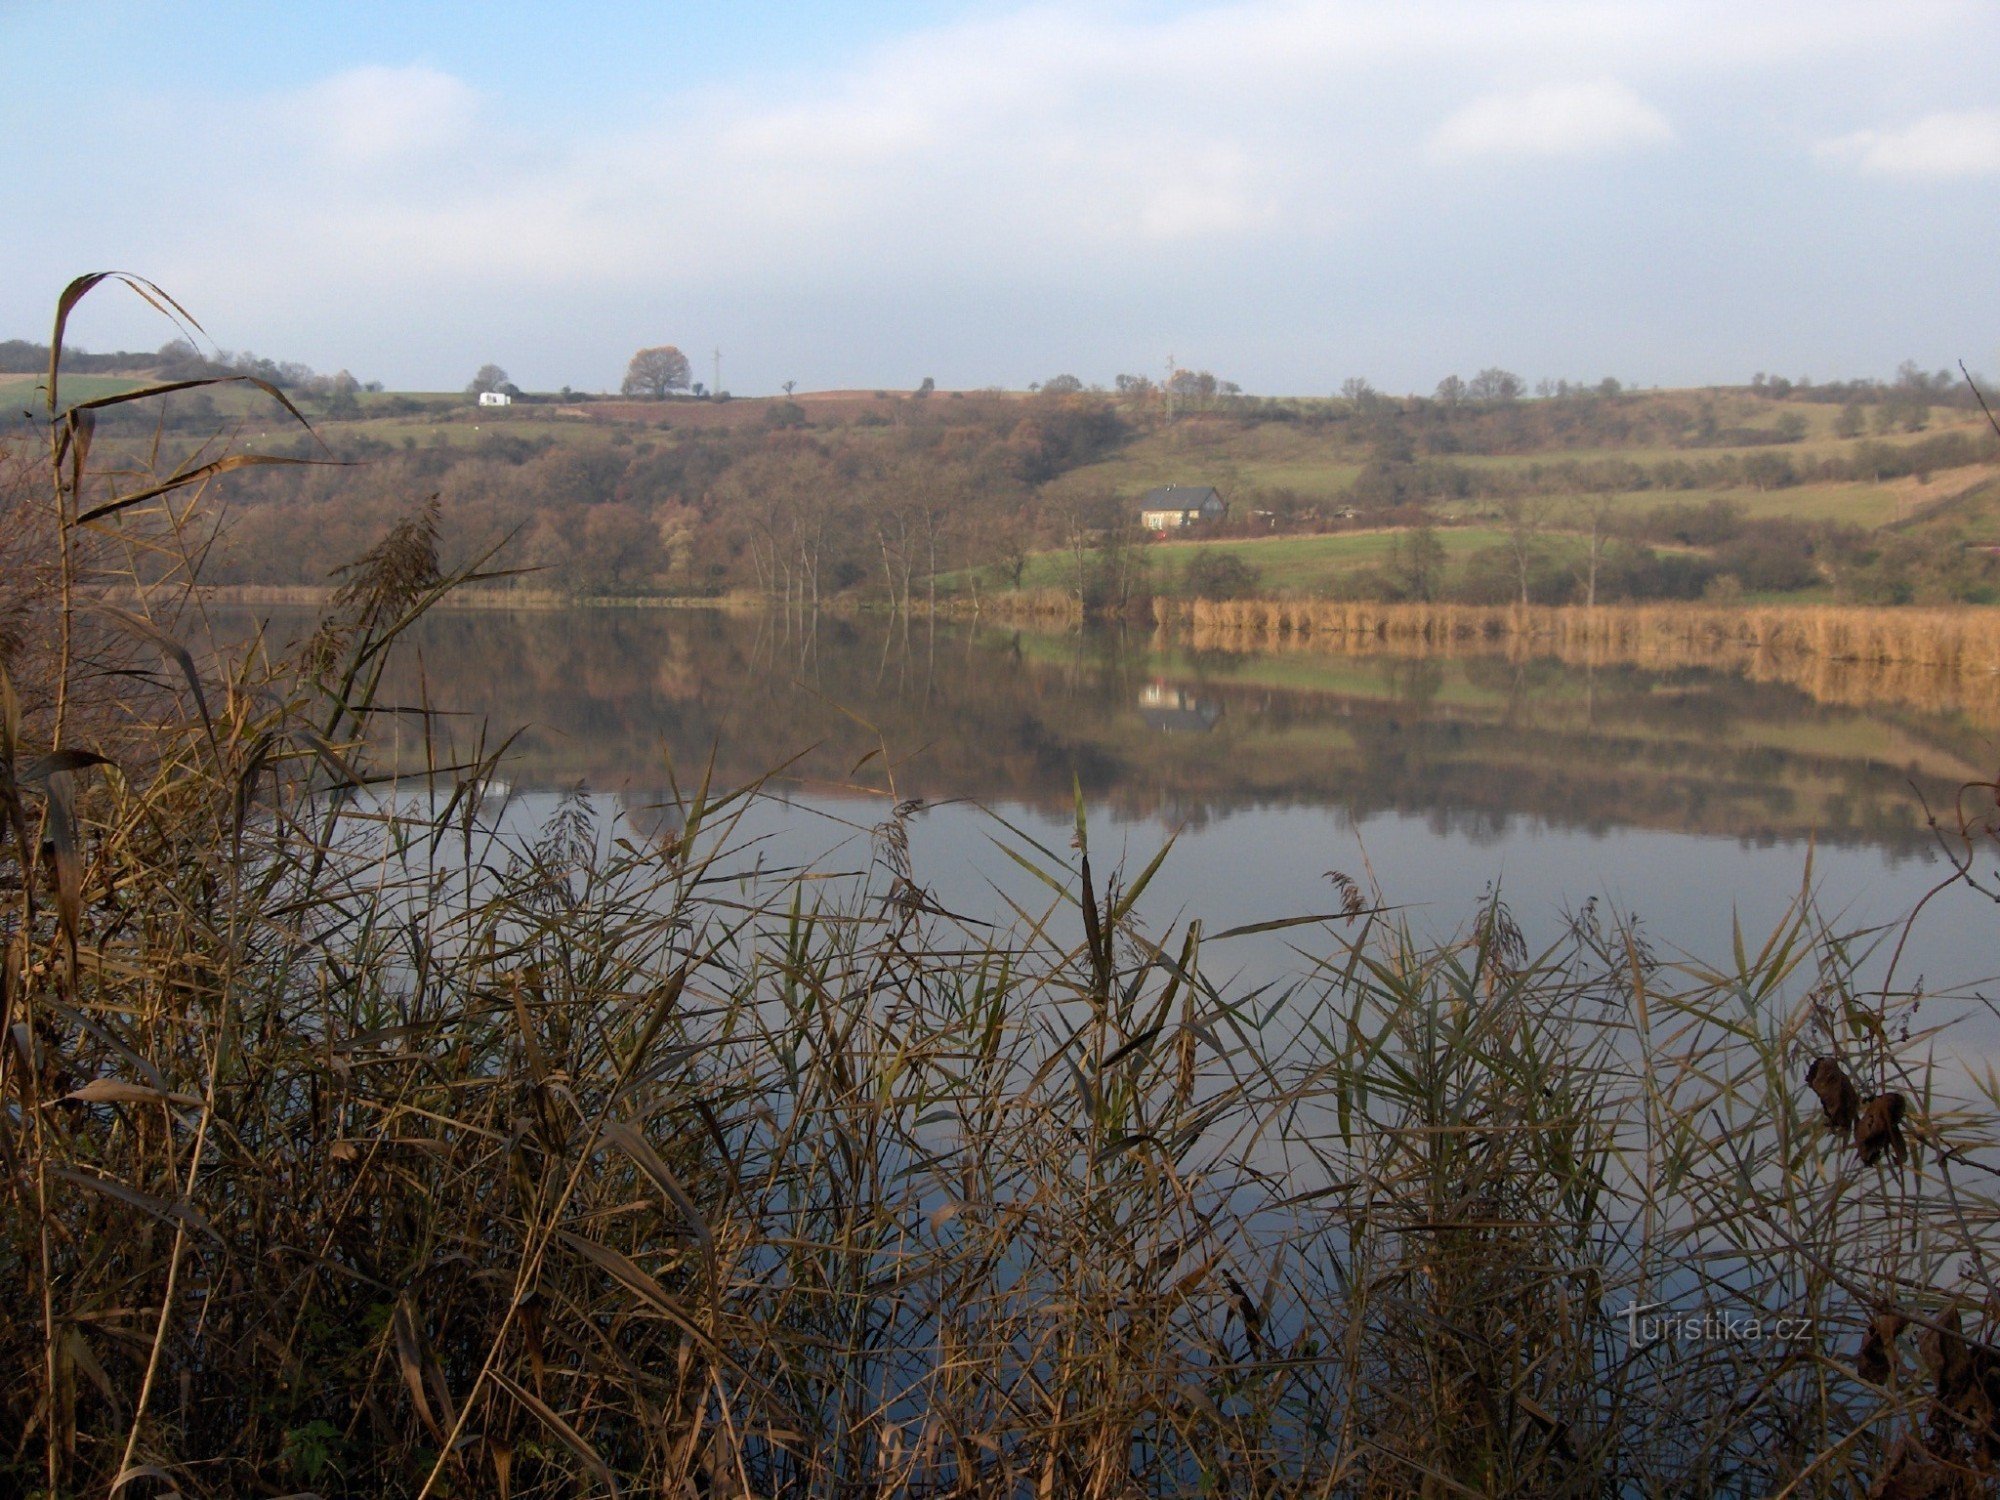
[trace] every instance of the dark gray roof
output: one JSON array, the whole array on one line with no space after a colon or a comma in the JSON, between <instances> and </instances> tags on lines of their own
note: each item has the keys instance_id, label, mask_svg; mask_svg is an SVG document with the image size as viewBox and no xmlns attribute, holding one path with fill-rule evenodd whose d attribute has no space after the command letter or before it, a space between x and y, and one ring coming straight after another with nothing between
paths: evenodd
<instances>
[{"instance_id":1,"label":"dark gray roof","mask_svg":"<svg viewBox=\"0 0 2000 1500\"><path fill-rule=\"evenodd\" d=\"M1142 509L1200 509L1212 499L1219 504L1227 504L1213 486L1170 485L1153 488L1142 497L1141 504Z\"/></svg>"}]
</instances>

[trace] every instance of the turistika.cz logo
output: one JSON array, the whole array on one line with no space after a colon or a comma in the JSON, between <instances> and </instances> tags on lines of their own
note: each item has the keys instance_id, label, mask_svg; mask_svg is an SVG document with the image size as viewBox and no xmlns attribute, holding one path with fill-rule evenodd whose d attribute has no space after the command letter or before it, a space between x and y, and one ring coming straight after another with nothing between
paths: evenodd
<instances>
[{"instance_id":1,"label":"turistika.cz logo","mask_svg":"<svg viewBox=\"0 0 2000 1500\"><path fill-rule=\"evenodd\" d=\"M1812 1319L1805 1316L1769 1317L1760 1313L1707 1309L1694 1314L1667 1310L1664 1301L1645 1304L1630 1304L1622 1310L1628 1342L1635 1350L1660 1344L1745 1343L1772 1339L1788 1341L1806 1338L1812 1330Z\"/></svg>"}]
</instances>

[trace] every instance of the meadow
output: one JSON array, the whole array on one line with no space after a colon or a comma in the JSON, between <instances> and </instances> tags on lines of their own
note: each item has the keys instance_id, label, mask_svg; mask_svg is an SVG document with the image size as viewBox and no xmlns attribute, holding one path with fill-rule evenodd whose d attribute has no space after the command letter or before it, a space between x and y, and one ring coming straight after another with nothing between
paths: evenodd
<instances>
[{"instance_id":1,"label":"meadow","mask_svg":"<svg viewBox=\"0 0 2000 1500\"><path fill-rule=\"evenodd\" d=\"M147 384L145 377L92 374L69 376L63 383L66 401L85 401L141 389ZM46 378L42 376L0 374L0 409L10 412L29 409L42 409L45 403Z\"/></svg>"},{"instance_id":2,"label":"meadow","mask_svg":"<svg viewBox=\"0 0 2000 1500\"><path fill-rule=\"evenodd\" d=\"M1380 567L1388 561L1401 533L1393 529L1347 531L1316 536L1218 539L1206 543L1159 541L1146 546L1144 554L1164 581L1185 568L1191 556L1203 547L1237 558L1257 570L1261 582L1277 592L1308 595L1363 569ZM1024 571L1020 586L1025 589L1074 589L1078 564L1075 555L1060 551L1036 553ZM1460 560L1480 548L1500 545L1505 539L1504 532L1471 526L1440 529L1436 534L1448 558Z\"/></svg>"}]
</instances>

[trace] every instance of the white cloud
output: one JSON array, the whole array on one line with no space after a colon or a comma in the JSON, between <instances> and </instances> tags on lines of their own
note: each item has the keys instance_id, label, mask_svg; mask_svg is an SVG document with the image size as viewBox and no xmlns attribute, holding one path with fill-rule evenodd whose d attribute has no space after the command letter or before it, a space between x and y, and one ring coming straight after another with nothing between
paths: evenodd
<instances>
[{"instance_id":1,"label":"white cloud","mask_svg":"<svg viewBox=\"0 0 2000 1500\"><path fill-rule=\"evenodd\" d=\"M1484 95L1463 106L1440 124L1430 138L1432 153L1443 158L1589 158L1665 143L1674 137L1667 117L1627 86L1611 79Z\"/></svg>"},{"instance_id":2,"label":"white cloud","mask_svg":"<svg viewBox=\"0 0 2000 1500\"><path fill-rule=\"evenodd\" d=\"M335 74L275 105L293 133L307 141L316 153L343 167L366 166L452 146L470 137L479 104L475 91L455 76L421 65L403 67L365 66Z\"/></svg>"},{"instance_id":3,"label":"white cloud","mask_svg":"<svg viewBox=\"0 0 2000 1500\"><path fill-rule=\"evenodd\" d=\"M1034 4L903 33L837 68L758 77L653 101L657 128L594 128L584 110L566 128L528 127L458 77L429 66L355 68L257 105L256 119L283 119L298 149L280 162L248 145L217 173L256 186L236 254L311 270L335 282L383 287L436 279L567 288L596 280L751 285L774 274L869 280L915 272L1036 279L1115 270L1139 243L1228 258L1282 241L1320 242L1400 201L1428 144L1434 158L1589 157L1665 142L1673 130L1632 84L1872 46L1885 22L1870 0L1770 0L1753 12L1712 0L1224 0L1161 17L1121 4ZM1549 80L1565 80L1481 95L1495 77ZM1925 14L1960 0L1908 0Z\"/></svg>"},{"instance_id":4,"label":"white cloud","mask_svg":"<svg viewBox=\"0 0 2000 1500\"><path fill-rule=\"evenodd\" d=\"M1818 149L1822 157L1873 175L1925 179L1940 179L2000 174L2000 109L1932 113L1894 131L1863 130L1821 142Z\"/></svg>"},{"instance_id":5,"label":"white cloud","mask_svg":"<svg viewBox=\"0 0 2000 1500\"><path fill-rule=\"evenodd\" d=\"M200 120L200 128L128 139L101 153L74 212L30 214L23 207L68 189L25 176L0 189L0 252L12 249L6 222L50 224L20 252L61 264L139 261L240 340L314 323L297 287L320 288L313 306L421 308L481 326L561 324L578 306L790 309L774 341L807 340L857 306L890 306L881 334L927 345L971 303L1047 308L1058 341L1097 317L1260 325L1273 345L1329 339L1325 298L1366 284L1397 308L1412 257L1475 220L1506 231L1615 187L1602 172L1549 180L1535 205L1428 165L1631 155L1686 137L1687 163L1714 185L1738 184L1875 100L1956 97L1978 54L2000 43L2000 18L1982 20L1979 0L1453 0L1202 0L1166 7L1115 0L1028 1L909 30L832 62L739 72L685 89L595 96L603 80L580 75L553 106L542 83L515 100L491 56L472 87L448 46L427 66L354 67L292 92L161 96L155 112ZM1826 155L1866 171L1940 174L1995 169L1993 117L1970 114L1826 143ZM192 193L219 205L197 222L159 209ZM1683 192L1691 175L1648 168L1646 191ZM423 343L381 313L382 341ZM1558 276L1567 248L1522 277ZM1822 198L1842 180L1813 177ZM223 80L254 91L249 71Z\"/></svg>"}]
</instances>

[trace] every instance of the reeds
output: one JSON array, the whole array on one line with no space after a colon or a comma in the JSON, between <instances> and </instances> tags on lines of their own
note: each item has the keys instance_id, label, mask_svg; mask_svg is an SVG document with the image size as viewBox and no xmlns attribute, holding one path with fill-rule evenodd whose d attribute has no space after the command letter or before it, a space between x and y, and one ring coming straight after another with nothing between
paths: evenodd
<instances>
[{"instance_id":1,"label":"reeds","mask_svg":"<svg viewBox=\"0 0 2000 1500\"><path fill-rule=\"evenodd\" d=\"M1663 962L1638 930L1582 914L1559 944L1532 954L1497 897L1452 941L1426 944L1346 876L1288 917L1300 970L1285 988L1231 985L1233 933L1142 921L1153 865L1126 877L1093 869L1084 808L1067 850L994 826L1047 896L999 930L939 910L909 852L910 805L888 792L862 871L760 869L740 816L760 790L679 782L654 839L601 820L581 793L512 839L483 804L497 752L375 698L382 660L411 620L455 584L420 511L355 574L300 660L182 648L189 621L147 622L163 674L117 683L139 733L53 755L15 715L0 746L8 831L0 1106L0 1282L18 1295L0 1335L0 1484L49 1494L1292 1495L1732 1494L1979 1493L1992 1474L1996 1214L1992 1085L1932 1065L1939 1002L1904 998L1803 900L1779 930L1712 965ZM1759 1335L1634 1344L1630 1309L1759 1318ZM429 774L391 786L370 770L391 713L416 724ZM1853 1117L1830 1111L1802 1080L1821 1057L1851 1084Z\"/></svg>"},{"instance_id":2,"label":"reeds","mask_svg":"<svg viewBox=\"0 0 2000 1500\"><path fill-rule=\"evenodd\" d=\"M1481 606L1353 601L1192 601L1155 598L1154 619L1163 643L1184 639L1200 649L1316 651L1339 654L1503 654L1515 659L1546 657L1577 665L1632 665L1655 669L1708 667L1802 688L1820 701L1858 705L1888 702L1963 709L1990 720L2000 715L2000 610L1784 606L1619 605L1615 606Z\"/></svg>"},{"instance_id":3,"label":"reeds","mask_svg":"<svg viewBox=\"0 0 2000 1500\"><path fill-rule=\"evenodd\" d=\"M1612 658L1638 663L1742 652L1932 666L1967 675L2000 675L2000 611L1974 607L1942 609L1794 606L1617 605L1613 606L1487 606L1359 601L1269 600L1210 601L1157 598L1153 605L1157 627L1238 634L1250 645L1287 639L1359 638L1383 642L1418 641L1433 647L1523 638L1551 651L1597 650Z\"/></svg>"},{"instance_id":4,"label":"reeds","mask_svg":"<svg viewBox=\"0 0 2000 1500\"><path fill-rule=\"evenodd\" d=\"M1083 623L1083 606L1075 592L1059 588L1039 587L996 591L980 595L976 598L952 596L947 607L955 614L974 614L996 622L1028 625L1043 628L1064 628Z\"/></svg>"}]
</instances>

